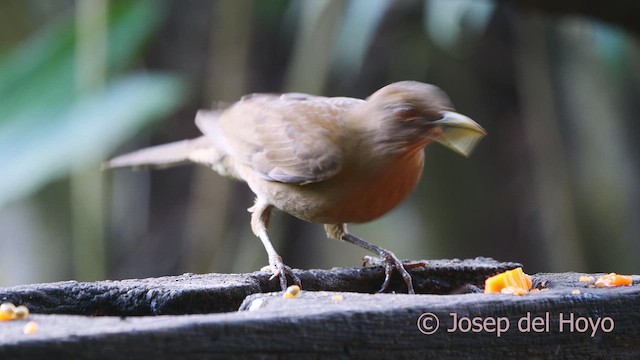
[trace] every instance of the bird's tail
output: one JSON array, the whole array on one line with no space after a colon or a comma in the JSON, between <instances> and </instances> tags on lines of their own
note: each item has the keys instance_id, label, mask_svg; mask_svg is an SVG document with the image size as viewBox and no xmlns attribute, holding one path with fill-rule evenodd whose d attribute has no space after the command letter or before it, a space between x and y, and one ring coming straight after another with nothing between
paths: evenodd
<instances>
[{"instance_id":1,"label":"bird's tail","mask_svg":"<svg viewBox=\"0 0 640 360\"><path fill-rule=\"evenodd\" d=\"M211 141L203 136L198 138L174 142L142 149L126 154L118 156L102 164L103 169L123 167L130 167L143 168L147 167L156 168L165 168L185 164L191 162L202 162L199 155L204 152L209 153L213 150ZM208 160L208 162L214 159Z\"/></svg>"}]
</instances>

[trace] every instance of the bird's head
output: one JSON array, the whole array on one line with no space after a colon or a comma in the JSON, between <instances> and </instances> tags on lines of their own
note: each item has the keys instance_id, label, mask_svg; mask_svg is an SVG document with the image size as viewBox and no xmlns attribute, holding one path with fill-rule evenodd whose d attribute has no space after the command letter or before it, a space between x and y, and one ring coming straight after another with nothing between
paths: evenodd
<instances>
[{"instance_id":1,"label":"bird's head","mask_svg":"<svg viewBox=\"0 0 640 360\"><path fill-rule=\"evenodd\" d=\"M386 86L377 91L368 98L365 106L368 112L376 114L375 119L375 141L394 147L403 148L421 149L431 142L436 141L465 156L470 155L480 139L486 135L486 131L477 123L469 118L454 111L453 107L447 95L437 86L414 81L401 81Z\"/></svg>"}]
</instances>

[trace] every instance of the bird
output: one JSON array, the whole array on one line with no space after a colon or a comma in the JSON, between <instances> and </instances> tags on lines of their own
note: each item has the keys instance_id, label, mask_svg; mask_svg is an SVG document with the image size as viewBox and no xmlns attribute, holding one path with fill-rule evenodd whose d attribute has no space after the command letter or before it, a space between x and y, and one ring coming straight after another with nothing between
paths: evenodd
<instances>
[{"instance_id":1,"label":"bird","mask_svg":"<svg viewBox=\"0 0 640 360\"><path fill-rule=\"evenodd\" d=\"M203 164L223 176L245 182L255 195L255 203L249 208L251 229L261 241L267 253L272 280L278 278L283 291L287 288L287 275L295 284L302 286L299 278L276 251L268 235L269 219L274 208L311 223L323 224L328 237L354 244L379 256L378 263L384 266L385 276L380 292L387 290L393 271L400 272L410 294L415 293L412 280L404 265L393 252L362 239L347 230L347 224L369 222L382 216L400 204L415 188L423 172L426 146L437 142L467 157L487 133L477 122L455 111L448 96L437 86L416 81L400 81L384 86L365 99L346 97L328 97L299 93L256 93L243 96L237 102L216 108L197 110L194 123L203 134L199 137L150 147L115 157L105 163L104 168L132 167L139 168L163 168L190 163Z\"/></svg>"}]
</instances>

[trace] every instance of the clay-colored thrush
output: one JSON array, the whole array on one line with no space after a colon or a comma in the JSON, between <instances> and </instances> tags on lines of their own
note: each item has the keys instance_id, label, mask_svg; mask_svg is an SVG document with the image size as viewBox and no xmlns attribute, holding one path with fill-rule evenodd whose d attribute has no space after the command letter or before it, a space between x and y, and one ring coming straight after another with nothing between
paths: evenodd
<instances>
[{"instance_id":1,"label":"clay-colored thrush","mask_svg":"<svg viewBox=\"0 0 640 360\"><path fill-rule=\"evenodd\" d=\"M383 87L365 100L343 97L323 97L297 93L248 95L224 109L198 111L195 121L203 136L197 138L147 148L114 158L107 163L107 167L138 166L166 167L191 162L210 167L221 175L245 181L256 195L255 203L250 209L252 230L261 240L267 252L273 277L279 277L281 288L286 289L288 274L298 285L301 281L282 260L270 242L267 232L271 211L274 207L306 221L324 224L328 237L346 241L378 254L385 267L385 278L381 291L386 289L394 268L402 275L410 293L414 292L411 278L403 264L392 252L370 243L347 232L346 223L362 223L378 218L399 204L415 187L423 171L424 148L433 141L438 142L466 156L486 133L482 127L467 117L455 112L446 94L436 86L412 81L402 81Z\"/></svg>"}]
</instances>

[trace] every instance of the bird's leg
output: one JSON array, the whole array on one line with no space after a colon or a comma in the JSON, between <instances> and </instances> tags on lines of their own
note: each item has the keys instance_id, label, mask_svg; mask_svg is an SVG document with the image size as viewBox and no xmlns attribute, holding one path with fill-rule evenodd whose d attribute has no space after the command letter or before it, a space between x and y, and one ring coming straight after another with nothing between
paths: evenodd
<instances>
[{"instance_id":1,"label":"bird's leg","mask_svg":"<svg viewBox=\"0 0 640 360\"><path fill-rule=\"evenodd\" d=\"M254 234L260 238L268 255L269 261L269 268L273 275L270 280L279 277L280 284L283 291L287 288L286 274L290 276L295 284L301 287L301 282L298 276L294 274L291 268L283 263L282 258L275 250L268 236L267 231L269 224L270 217L273 206L264 201L259 198L257 198L254 205L247 210L251 213L251 227Z\"/></svg>"},{"instance_id":2,"label":"bird's leg","mask_svg":"<svg viewBox=\"0 0 640 360\"><path fill-rule=\"evenodd\" d=\"M406 270L403 263L396 257L394 253L349 233L348 232L345 224L325 224L325 230L330 238L341 240L348 242L379 255L385 268L385 279L379 292L385 291L389 285L390 279L394 269L401 274L408 289L408 294L415 294L410 274Z\"/></svg>"}]
</instances>

